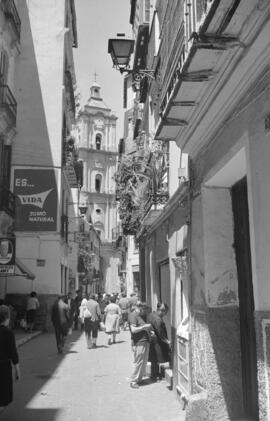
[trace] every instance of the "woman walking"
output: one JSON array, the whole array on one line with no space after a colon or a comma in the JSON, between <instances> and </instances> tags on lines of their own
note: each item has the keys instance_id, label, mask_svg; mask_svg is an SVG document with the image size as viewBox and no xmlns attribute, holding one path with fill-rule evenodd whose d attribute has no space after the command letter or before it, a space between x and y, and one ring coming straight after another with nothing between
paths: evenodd
<instances>
[{"instance_id":1,"label":"woman walking","mask_svg":"<svg viewBox=\"0 0 270 421\"><path fill-rule=\"evenodd\" d=\"M120 323L120 318L121 312L120 308L118 304L116 304L116 297L111 295L110 302L104 309L105 319L105 332L109 335L108 344L109 345L116 342L116 334L119 333L120 329L119 327Z\"/></svg>"},{"instance_id":2,"label":"woman walking","mask_svg":"<svg viewBox=\"0 0 270 421\"><path fill-rule=\"evenodd\" d=\"M19 381L20 377L19 360L15 342L15 338L13 333L8 327L10 319L10 312L8 307L2 304L0 307L0 414L6 406L12 402L13 398L13 391L12 368L12 363L15 368L15 379Z\"/></svg>"}]
</instances>

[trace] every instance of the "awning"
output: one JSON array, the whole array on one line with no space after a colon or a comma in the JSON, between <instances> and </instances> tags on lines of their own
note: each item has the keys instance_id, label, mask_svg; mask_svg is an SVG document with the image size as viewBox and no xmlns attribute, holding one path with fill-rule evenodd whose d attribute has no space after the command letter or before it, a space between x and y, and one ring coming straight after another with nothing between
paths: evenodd
<instances>
[{"instance_id":1,"label":"awning","mask_svg":"<svg viewBox=\"0 0 270 421\"><path fill-rule=\"evenodd\" d=\"M33 280L37 277L36 276L21 260L16 257L15 259L15 263L18 268L22 274L22 275L18 274L16 274L20 276L24 276L28 279Z\"/></svg>"}]
</instances>

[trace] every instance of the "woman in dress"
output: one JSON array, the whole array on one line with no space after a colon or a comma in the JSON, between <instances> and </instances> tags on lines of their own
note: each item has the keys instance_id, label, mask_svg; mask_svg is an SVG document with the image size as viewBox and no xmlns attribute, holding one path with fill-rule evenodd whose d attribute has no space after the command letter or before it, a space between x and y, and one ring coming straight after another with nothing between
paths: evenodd
<instances>
[{"instance_id":1,"label":"woman in dress","mask_svg":"<svg viewBox=\"0 0 270 421\"><path fill-rule=\"evenodd\" d=\"M170 362L171 358L171 346L170 342L168 338L166 326L163 317L168 313L168 308L167 304L163 303L157 303L157 311L153 312L148 315L147 320L152 326L152 334L150 338L149 361L151 362L151 377L153 381L157 381L157 377L161 378L161 374L159 371L158 363Z\"/></svg>"},{"instance_id":2,"label":"woman in dress","mask_svg":"<svg viewBox=\"0 0 270 421\"><path fill-rule=\"evenodd\" d=\"M8 327L10 319L10 312L8 307L4 305L0 305L0 414L6 406L12 402L13 398L12 363L15 369L15 379L19 381L20 377L19 360L15 342L15 338L13 333Z\"/></svg>"},{"instance_id":3,"label":"woman in dress","mask_svg":"<svg viewBox=\"0 0 270 421\"><path fill-rule=\"evenodd\" d=\"M119 333L120 329L119 327L120 323L120 318L121 312L120 308L118 304L116 304L116 298L117 297L114 296L110 297L110 303L106 306L104 310L105 318L105 332L109 335L108 344L109 345L116 342L116 334Z\"/></svg>"}]
</instances>

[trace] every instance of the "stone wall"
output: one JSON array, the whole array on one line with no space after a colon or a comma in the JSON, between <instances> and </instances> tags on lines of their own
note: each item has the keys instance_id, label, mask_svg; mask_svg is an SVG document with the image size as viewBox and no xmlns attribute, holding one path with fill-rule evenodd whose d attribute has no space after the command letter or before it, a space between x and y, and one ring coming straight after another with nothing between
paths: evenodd
<instances>
[{"instance_id":1,"label":"stone wall","mask_svg":"<svg viewBox=\"0 0 270 421\"><path fill-rule=\"evenodd\" d=\"M189 414L196 414L195 407L198 411L198 405L203 415L203 419L218 420L236 419L242 415L241 353L240 355L239 316L238 307L234 306L219 308L211 308L206 310L205 313L201 311L194 311L192 317L192 394L189 401L188 410ZM197 420L199 418L189 416L187 419Z\"/></svg>"}]
</instances>

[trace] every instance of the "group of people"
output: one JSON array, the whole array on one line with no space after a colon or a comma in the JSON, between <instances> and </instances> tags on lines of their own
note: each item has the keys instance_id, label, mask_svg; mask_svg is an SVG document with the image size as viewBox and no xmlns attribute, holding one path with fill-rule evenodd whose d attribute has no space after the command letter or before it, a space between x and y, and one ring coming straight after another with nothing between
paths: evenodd
<instances>
[{"instance_id":1,"label":"group of people","mask_svg":"<svg viewBox=\"0 0 270 421\"><path fill-rule=\"evenodd\" d=\"M163 317L168 313L168 306L161 302L157 304L157 310L152 312L146 303L140 302L134 293L129 299L124 293L121 297L105 294L102 298L93 293L88 297L82 297L78 290L75 299L71 298L71 293L66 296L59 296L53 305L51 315L55 333L58 352L62 354L68 331L73 327L78 328L79 321L85 332L87 348L95 348L99 330L103 330L108 336L108 346L116 342L116 336L120 329L120 321L122 320L123 328L128 327L131 335L131 341L134 358L134 364L129 384L133 388L139 388L145 374L147 362L151 361L151 380L156 381L160 376L159 363L170 362L171 358L171 347ZM8 306L0 303L0 411L13 400L12 364L14 368L16 381L20 379L19 359L16 347L14 334L10 328L10 310ZM36 296L30 294L31 298L36 298Z\"/></svg>"},{"instance_id":2,"label":"group of people","mask_svg":"<svg viewBox=\"0 0 270 421\"><path fill-rule=\"evenodd\" d=\"M151 361L151 378L154 382L161 378L161 374L159 370L159 363L170 362L171 358L171 344L169 340L165 323L163 317L168 313L168 306L164 303L161 302L157 304L157 310L152 312L149 308L146 303L138 302L133 307L128 317L131 334L132 347L134 355L134 365L132 374L130 380L130 386L133 388L139 388L145 374L147 362Z\"/></svg>"}]
</instances>

